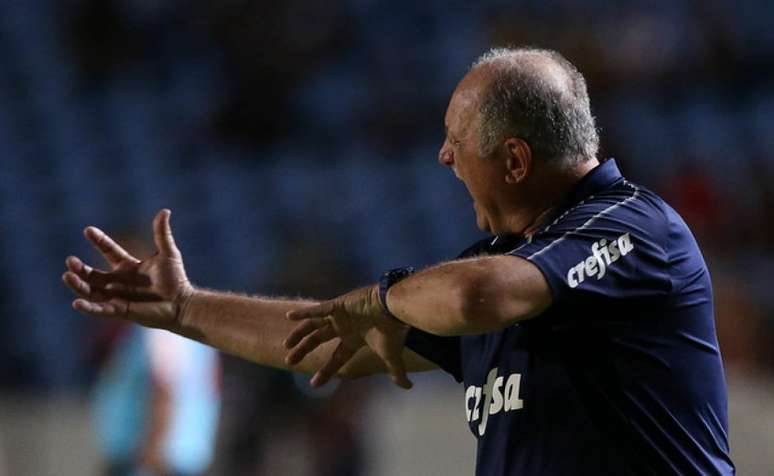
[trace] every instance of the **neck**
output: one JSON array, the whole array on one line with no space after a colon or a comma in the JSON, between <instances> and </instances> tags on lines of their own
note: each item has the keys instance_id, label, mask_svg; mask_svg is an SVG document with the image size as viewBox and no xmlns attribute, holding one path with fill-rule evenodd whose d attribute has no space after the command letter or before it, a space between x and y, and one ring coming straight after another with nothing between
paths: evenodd
<instances>
[{"instance_id":1,"label":"neck","mask_svg":"<svg viewBox=\"0 0 774 476\"><path fill-rule=\"evenodd\" d=\"M545 209L537 215L533 221L522 231L521 235L526 238L530 238L544 225L555 209L555 206L553 206Z\"/></svg>"},{"instance_id":2,"label":"neck","mask_svg":"<svg viewBox=\"0 0 774 476\"><path fill-rule=\"evenodd\" d=\"M531 186L525 187L523 199L514 200L514 203L527 204L526 206L520 206L510 214L508 222L508 232L529 238L533 235L544 225L558 205L562 202L584 176L600 164L596 158L585 162L570 170L557 171L544 169L542 174L537 172L531 182Z\"/></svg>"}]
</instances>

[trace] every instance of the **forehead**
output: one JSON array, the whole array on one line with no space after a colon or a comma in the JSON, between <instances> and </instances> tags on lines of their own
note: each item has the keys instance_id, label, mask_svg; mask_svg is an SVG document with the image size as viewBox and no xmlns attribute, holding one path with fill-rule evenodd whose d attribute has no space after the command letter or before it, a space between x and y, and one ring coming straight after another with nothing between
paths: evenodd
<instances>
[{"instance_id":1,"label":"forehead","mask_svg":"<svg viewBox=\"0 0 774 476\"><path fill-rule=\"evenodd\" d=\"M478 108L485 83L483 75L479 72L474 70L468 73L460 82L453 93L446 111L445 120L447 128L462 127L466 125L474 118Z\"/></svg>"}]
</instances>

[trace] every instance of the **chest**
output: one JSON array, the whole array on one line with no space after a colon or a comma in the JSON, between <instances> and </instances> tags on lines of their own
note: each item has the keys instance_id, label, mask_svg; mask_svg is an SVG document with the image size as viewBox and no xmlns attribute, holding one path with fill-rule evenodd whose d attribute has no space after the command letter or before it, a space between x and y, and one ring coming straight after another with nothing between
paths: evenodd
<instances>
[{"instance_id":1,"label":"chest","mask_svg":"<svg viewBox=\"0 0 774 476\"><path fill-rule=\"evenodd\" d=\"M551 329L540 325L523 324L514 326L497 333L462 338L462 361L465 390L465 416L472 433L480 439L491 433L504 433L523 432L517 428L536 424L547 425L577 406L577 398L566 369L566 363L560 351L562 337L552 333Z\"/></svg>"}]
</instances>

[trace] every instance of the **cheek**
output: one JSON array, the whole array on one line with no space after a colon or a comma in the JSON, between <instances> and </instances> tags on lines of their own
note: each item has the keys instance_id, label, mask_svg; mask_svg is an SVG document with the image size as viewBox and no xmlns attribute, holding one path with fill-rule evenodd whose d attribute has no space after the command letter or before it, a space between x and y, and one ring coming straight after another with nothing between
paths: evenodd
<instances>
[{"instance_id":1,"label":"cheek","mask_svg":"<svg viewBox=\"0 0 774 476\"><path fill-rule=\"evenodd\" d=\"M480 182L476 180L472 180L467 184L469 190L471 194L475 200L477 202L485 208L487 208L490 204L490 203L487 185Z\"/></svg>"}]
</instances>

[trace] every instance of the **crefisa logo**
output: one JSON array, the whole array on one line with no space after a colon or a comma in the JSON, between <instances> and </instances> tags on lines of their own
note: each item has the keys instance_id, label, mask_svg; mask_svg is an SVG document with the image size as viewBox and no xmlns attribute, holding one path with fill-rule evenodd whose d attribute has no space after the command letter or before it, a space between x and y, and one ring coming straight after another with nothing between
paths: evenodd
<instances>
[{"instance_id":1,"label":"crefisa logo","mask_svg":"<svg viewBox=\"0 0 774 476\"><path fill-rule=\"evenodd\" d=\"M578 263L567 271L567 283L571 288L575 288L588 279L595 276L598 281L606 275L608 268L622 257L625 256L634 249L631 239L630 234L626 233L617 238L608 242L605 238L593 243L591 250L592 254Z\"/></svg>"},{"instance_id":2,"label":"crefisa logo","mask_svg":"<svg viewBox=\"0 0 774 476\"><path fill-rule=\"evenodd\" d=\"M498 368L494 367L488 372L487 380L483 387L471 385L467 388L465 396L466 416L468 422L480 421L473 427L480 437L484 435L490 415L496 415L502 412L509 412L522 409L524 405L523 399L519 398L522 374L518 373L511 373L507 375L498 375Z\"/></svg>"}]
</instances>

